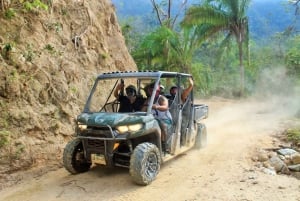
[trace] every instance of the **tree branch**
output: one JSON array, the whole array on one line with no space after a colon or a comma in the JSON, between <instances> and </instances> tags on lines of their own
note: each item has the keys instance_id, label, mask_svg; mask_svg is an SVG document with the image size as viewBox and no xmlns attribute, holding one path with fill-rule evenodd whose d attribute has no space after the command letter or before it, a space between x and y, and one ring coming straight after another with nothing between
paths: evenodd
<instances>
[{"instance_id":1,"label":"tree branch","mask_svg":"<svg viewBox=\"0 0 300 201\"><path fill-rule=\"evenodd\" d=\"M159 22L160 24L161 26L162 24L162 22L160 14L158 5L156 4L155 0L150 0L155 11Z\"/></svg>"}]
</instances>

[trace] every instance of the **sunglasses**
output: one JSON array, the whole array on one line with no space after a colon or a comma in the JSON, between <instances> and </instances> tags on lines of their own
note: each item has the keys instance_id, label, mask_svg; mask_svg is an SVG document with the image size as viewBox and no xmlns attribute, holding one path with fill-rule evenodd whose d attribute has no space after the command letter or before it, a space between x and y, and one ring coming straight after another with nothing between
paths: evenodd
<instances>
[{"instance_id":1,"label":"sunglasses","mask_svg":"<svg viewBox=\"0 0 300 201\"><path fill-rule=\"evenodd\" d=\"M126 89L126 92L127 96L134 96L135 95L135 91L134 90L129 88L130 89Z\"/></svg>"}]
</instances>

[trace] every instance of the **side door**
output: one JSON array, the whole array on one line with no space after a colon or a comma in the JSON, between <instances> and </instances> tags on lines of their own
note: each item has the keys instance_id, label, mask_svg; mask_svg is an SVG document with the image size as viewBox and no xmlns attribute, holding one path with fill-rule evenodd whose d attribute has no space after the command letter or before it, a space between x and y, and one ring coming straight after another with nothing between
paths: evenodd
<instances>
[{"instance_id":1,"label":"side door","mask_svg":"<svg viewBox=\"0 0 300 201\"><path fill-rule=\"evenodd\" d=\"M182 100L182 112L181 131L181 143L179 143L183 146L187 146L190 144L193 132L194 124L193 120L194 118L194 111L193 113L194 108L193 106L194 104L193 89L188 93L188 95L185 100ZM182 92L187 89L188 85L188 79L191 77L187 76L183 76L181 80L182 86Z\"/></svg>"}]
</instances>

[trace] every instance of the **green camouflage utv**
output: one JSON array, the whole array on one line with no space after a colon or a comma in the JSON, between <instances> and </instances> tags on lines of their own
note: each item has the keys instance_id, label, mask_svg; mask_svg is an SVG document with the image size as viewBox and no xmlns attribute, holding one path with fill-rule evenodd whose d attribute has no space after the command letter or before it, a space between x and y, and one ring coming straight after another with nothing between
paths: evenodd
<instances>
[{"instance_id":1,"label":"green camouflage utv","mask_svg":"<svg viewBox=\"0 0 300 201\"><path fill-rule=\"evenodd\" d=\"M169 108L172 118L172 128L168 130L167 139L168 151L162 149L161 132L160 124L153 113L152 104L155 100L155 89L152 94L147 93L147 88L151 83L155 88L159 87L163 90L159 92L166 97L169 97L169 89L173 86L184 89L188 79L192 78L192 75L183 73L159 71L127 71L125 72L112 72L100 74L96 79L83 110L81 114L77 117L75 137L66 145L63 155L63 162L64 166L70 173L75 174L88 171L93 164L99 164L111 167L122 167L129 168L129 172L134 182L140 185L148 185L155 179L163 163L193 148L199 149L205 146L207 137L206 126L200 121L208 117L208 106L204 104L194 104L193 89L185 101L181 100L182 89L178 91L173 99L169 101ZM114 95L116 87L121 83L126 86L133 85L136 90L136 96L149 102L144 110L128 112L119 112L120 107L120 103ZM124 93L121 89L120 93Z\"/></svg>"}]
</instances>

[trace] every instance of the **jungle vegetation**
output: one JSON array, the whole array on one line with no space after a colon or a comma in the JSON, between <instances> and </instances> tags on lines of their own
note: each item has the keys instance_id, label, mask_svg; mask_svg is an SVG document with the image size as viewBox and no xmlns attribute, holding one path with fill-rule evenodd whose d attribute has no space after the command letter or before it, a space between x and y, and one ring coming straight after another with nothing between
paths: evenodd
<instances>
[{"instance_id":1,"label":"jungle vegetation","mask_svg":"<svg viewBox=\"0 0 300 201\"><path fill-rule=\"evenodd\" d=\"M130 11L126 13L118 14L129 51L137 63L139 70L168 70L185 72L193 74L197 88L197 93L203 96L223 95L229 97L242 97L250 95L255 92L261 80L264 71L275 72L279 69L296 85L300 86L300 40L299 29L300 5L299 0L287 1L226 0L204 0L196 1L186 0L182 1L170 0L146 0L145 7L139 6L143 12L135 14ZM261 17L262 11L276 12L274 18L274 13ZM153 11L146 13L147 9Z\"/></svg>"}]
</instances>

